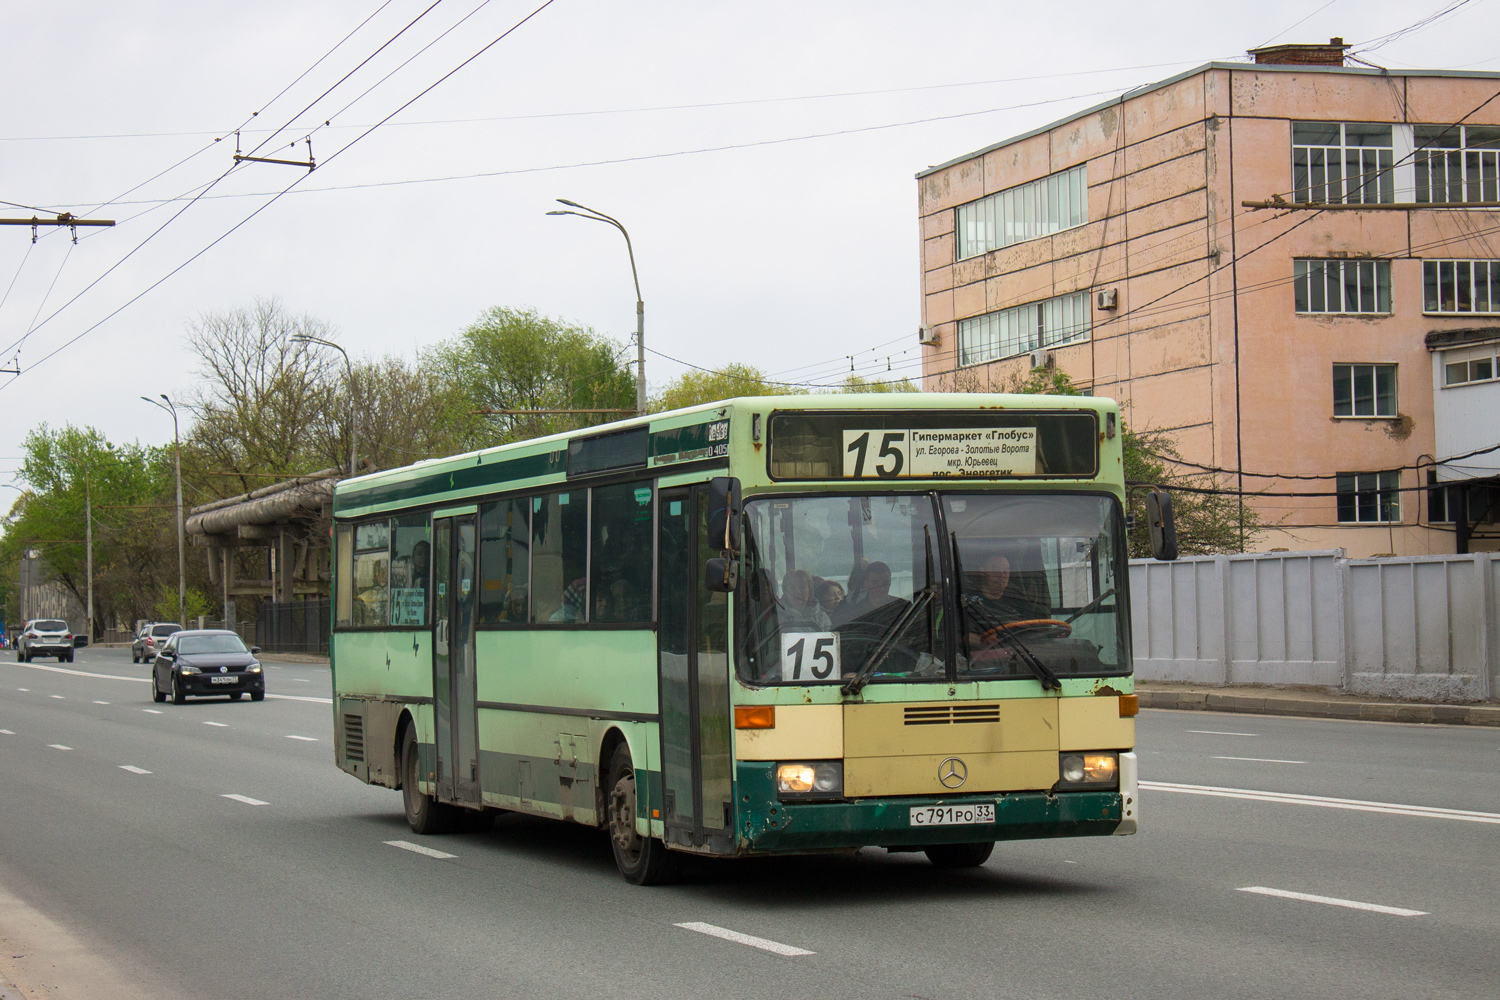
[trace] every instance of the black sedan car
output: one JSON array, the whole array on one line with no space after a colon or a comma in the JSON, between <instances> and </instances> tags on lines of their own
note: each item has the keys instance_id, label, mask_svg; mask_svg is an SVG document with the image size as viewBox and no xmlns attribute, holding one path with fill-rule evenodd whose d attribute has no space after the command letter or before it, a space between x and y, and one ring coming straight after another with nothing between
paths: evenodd
<instances>
[{"instance_id":1,"label":"black sedan car","mask_svg":"<svg viewBox=\"0 0 1500 1000\"><path fill-rule=\"evenodd\" d=\"M170 694L174 704L183 704L188 696L226 696L238 701L247 691L255 702L264 700L265 690L262 668L254 655L259 647L247 647L235 632L224 630L189 630L176 632L169 637L153 661L152 690L154 702L164 702Z\"/></svg>"}]
</instances>

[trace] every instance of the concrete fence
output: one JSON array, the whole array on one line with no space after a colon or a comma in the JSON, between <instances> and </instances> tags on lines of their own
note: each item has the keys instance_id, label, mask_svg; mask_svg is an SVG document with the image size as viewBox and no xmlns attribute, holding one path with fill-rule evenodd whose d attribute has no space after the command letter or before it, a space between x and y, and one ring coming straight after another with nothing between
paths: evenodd
<instances>
[{"instance_id":1,"label":"concrete fence","mask_svg":"<svg viewBox=\"0 0 1500 1000\"><path fill-rule=\"evenodd\" d=\"M1500 695L1500 669L1495 648L1500 634L1500 558L1487 554L1349 560L1341 550L1185 558L1171 563L1141 560L1131 562L1132 626L1137 677L1218 685L1261 684L1317 686L1361 694L1440 702L1480 702Z\"/></svg>"}]
</instances>

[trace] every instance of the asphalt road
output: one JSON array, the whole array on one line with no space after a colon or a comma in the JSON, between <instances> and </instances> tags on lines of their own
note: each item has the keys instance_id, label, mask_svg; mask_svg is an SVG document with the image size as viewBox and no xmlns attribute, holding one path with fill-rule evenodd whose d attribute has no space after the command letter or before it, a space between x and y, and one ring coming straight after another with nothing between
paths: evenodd
<instances>
[{"instance_id":1,"label":"asphalt road","mask_svg":"<svg viewBox=\"0 0 1500 1000\"><path fill-rule=\"evenodd\" d=\"M61 669L109 676L89 677L0 660L0 886L108 956L135 985L184 997L590 997L971 997L1495 997L1500 985L1500 730L1146 711L1138 728L1144 780L1142 831L1137 837L1003 843L982 871L937 872L920 856L866 849L860 855L700 864L684 885L634 888L617 877L604 835L571 825L506 815L488 832L418 839L403 824L398 793L362 785L333 766L327 668L280 663L268 670L269 700L154 705L127 651L92 649ZM750 936L808 954L787 954L677 926L689 922ZM411 841L453 856L438 859L386 844Z\"/></svg>"}]
</instances>

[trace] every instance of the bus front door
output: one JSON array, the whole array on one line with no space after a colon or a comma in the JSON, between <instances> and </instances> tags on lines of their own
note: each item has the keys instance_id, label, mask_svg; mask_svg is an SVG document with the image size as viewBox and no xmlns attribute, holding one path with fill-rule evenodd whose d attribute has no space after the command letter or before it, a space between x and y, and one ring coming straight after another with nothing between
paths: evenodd
<instances>
[{"instance_id":1,"label":"bus front door","mask_svg":"<svg viewBox=\"0 0 1500 1000\"><path fill-rule=\"evenodd\" d=\"M702 588L702 573L705 560L718 554L707 544L707 488L662 490L659 499L659 652L662 813L667 843L713 853L731 853L734 848L732 772L730 729L727 595Z\"/></svg>"},{"instance_id":2,"label":"bus front door","mask_svg":"<svg viewBox=\"0 0 1500 1000\"><path fill-rule=\"evenodd\" d=\"M475 665L475 521L473 515L437 519L434 523L434 671L433 684L438 793L440 799L475 806L481 805L478 769L477 716L477 681Z\"/></svg>"}]
</instances>

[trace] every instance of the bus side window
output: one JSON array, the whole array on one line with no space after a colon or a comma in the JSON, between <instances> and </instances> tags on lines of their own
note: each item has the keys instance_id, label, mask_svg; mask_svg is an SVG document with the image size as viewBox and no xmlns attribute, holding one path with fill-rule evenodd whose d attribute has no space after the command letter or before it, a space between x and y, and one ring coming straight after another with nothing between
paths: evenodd
<instances>
[{"instance_id":1,"label":"bus side window","mask_svg":"<svg viewBox=\"0 0 1500 1000\"><path fill-rule=\"evenodd\" d=\"M336 612L335 623L337 627L346 627L350 625L352 611L353 559L353 528L348 525L340 525L337 529L336 552L336 569L334 585L336 597Z\"/></svg>"},{"instance_id":2,"label":"bus side window","mask_svg":"<svg viewBox=\"0 0 1500 1000\"><path fill-rule=\"evenodd\" d=\"M431 571L431 530L428 513L397 517L394 522L393 553L390 576L390 624L394 626L418 626L426 624Z\"/></svg>"},{"instance_id":3,"label":"bus side window","mask_svg":"<svg viewBox=\"0 0 1500 1000\"><path fill-rule=\"evenodd\" d=\"M532 498L523 496L481 506L480 547L480 571L478 620L480 624L526 623L528 619L531 533L530 524Z\"/></svg>"},{"instance_id":4,"label":"bus side window","mask_svg":"<svg viewBox=\"0 0 1500 1000\"><path fill-rule=\"evenodd\" d=\"M651 621L652 573L652 486L641 483L624 483L592 489L590 593L593 604L590 622L647 623Z\"/></svg>"},{"instance_id":5,"label":"bus side window","mask_svg":"<svg viewBox=\"0 0 1500 1000\"><path fill-rule=\"evenodd\" d=\"M588 537L588 490L575 490L532 498L531 623L584 623L587 619L587 570L585 561Z\"/></svg>"},{"instance_id":6,"label":"bus side window","mask_svg":"<svg viewBox=\"0 0 1500 1000\"><path fill-rule=\"evenodd\" d=\"M390 563L389 540L389 520L359 524L355 529L353 564L352 610L351 623L354 627L383 627L388 624L389 576Z\"/></svg>"}]
</instances>

